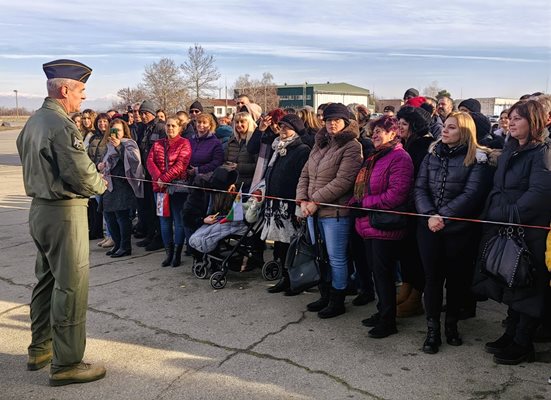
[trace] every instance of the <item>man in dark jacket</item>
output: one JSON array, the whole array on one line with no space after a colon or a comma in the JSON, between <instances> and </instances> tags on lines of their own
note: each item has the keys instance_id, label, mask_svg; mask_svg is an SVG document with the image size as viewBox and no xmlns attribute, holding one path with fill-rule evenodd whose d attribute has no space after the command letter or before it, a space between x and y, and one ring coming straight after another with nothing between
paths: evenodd
<instances>
[{"instance_id":1,"label":"man in dark jacket","mask_svg":"<svg viewBox=\"0 0 551 400\"><path fill-rule=\"evenodd\" d=\"M144 195L143 199L138 199L138 215L140 220L145 222L143 226L145 226L147 230L145 239L137 243L137 246L144 247L146 251L151 251L163 248L163 244L160 233L160 222L156 215L156 206L151 182L144 182ZM166 137L165 126L165 122L156 118L156 109L151 101L145 99L140 107L141 125L139 129L141 133L141 140L139 144L141 159L145 163L154 142L165 137ZM145 176L146 181L151 180L149 172L146 169Z\"/></svg>"},{"instance_id":2,"label":"man in dark jacket","mask_svg":"<svg viewBox=\"0 0 551 400\"><path fill-rule=\"evenodd\" d=\"M196 120L197 116L203 112L203 107L201 103L197 100L190 105L189 110L189 115L191 119L187 125L185 130L182 135L185 138L190 139L195 136L197 132L196 125Z\"/></svg>"}]
</instances>

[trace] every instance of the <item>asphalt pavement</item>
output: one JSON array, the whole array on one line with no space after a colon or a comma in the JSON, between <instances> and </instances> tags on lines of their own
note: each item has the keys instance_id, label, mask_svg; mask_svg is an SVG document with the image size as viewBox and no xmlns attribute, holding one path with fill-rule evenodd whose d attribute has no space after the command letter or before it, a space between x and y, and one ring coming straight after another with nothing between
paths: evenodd
<instances>
[{"instance_id":1,"label":"asphalt pavement","mask_svg":"<svg viewBox=\"0 0 551 400\"><path fill-rule=\"evenodd\" d=\"M370 339L360 321L376 311L375 303L357 308L351 304L352 297L347 297L347 314L325 321L306 311L306 304L318 298L315 290L291 298L265 292L272 283L264 280L258 270L245 273L229 273L227 288L213 291L208 281L195 278L191 271L191 259L186 256L180 268L160 268L163 251L147 252L135 246L131 257L111 259L92 241L90 245L90 285L85 362L103 362L107 368L107 378L93 383L52 388L48 386L48 367L34 373L25 370L27 349L30 339L29 301L33 285L36 250L28 231L28 211L31 200L25 196L15 143L18 131L0 131L0 399L235 399L524 399L551 399L551 386L547 382L551 369L551 344L537 345L537 362L517 366L497 366L483 349L484 343L501 336L505 307L490 301L479 303L476 317L459 323L465 345L456 348L445 344L437 355L426 355L421 350L425 329L424 316L398 320L399 333L385 339Z\"/></svg>"}]
</instances>

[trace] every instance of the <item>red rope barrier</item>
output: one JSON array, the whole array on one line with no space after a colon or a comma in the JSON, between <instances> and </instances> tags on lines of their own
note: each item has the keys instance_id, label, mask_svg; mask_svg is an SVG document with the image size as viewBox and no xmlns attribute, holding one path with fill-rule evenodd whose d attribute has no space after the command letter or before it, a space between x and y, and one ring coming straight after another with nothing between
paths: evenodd
<instances>
[{"instance_id":1,"label":"red rope barrier","mask_svg":"<svg viewBox=\"0 0 551 400\"><path fill-rule=\"evenodd\" d=\"M324 206L350 210L367 211L394 214L415 217L431 218L433 215L401 211L375 209L334 204L318 202L313 202L319 206ZM452 217L439 215L439 217L445 220L479 223L527 228L548 230L551 230L551 226L544 226L520 224L505 222L485 220L470 218ZM238 192L203 187L191 185L168 183L162 183L166 186L173 186L199 190L237 195ZM267 199L294 202L300 205L301 201L300 200L264 195L263 197ZM134 178L129 178L125 176L109 175L109 177L129 180L131 179L143 182L156 183L150 180ZM259 197L260 196L253 193L242 193L242 195Z\"/></svg>"}]
</instances>

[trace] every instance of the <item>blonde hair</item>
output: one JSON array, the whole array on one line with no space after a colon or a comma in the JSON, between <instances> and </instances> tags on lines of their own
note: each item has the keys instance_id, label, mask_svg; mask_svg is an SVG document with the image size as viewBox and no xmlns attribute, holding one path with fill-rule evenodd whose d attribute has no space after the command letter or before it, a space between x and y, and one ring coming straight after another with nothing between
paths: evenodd
<instances>
[{"instance_id":1,"label":"blonde hair","mask_svg":"<svg viewBox=\"0 0 551 400\"><path fill-rule=\"evenodd\" d=\"M460 135L459 144L462 145L467 145L467 153L463 162L464 166L470 166L476 162L476 152L479 148L487 153L488 149L478 144L476 132L476 126L473 119L469 113L462 111L454 111L446 119L452 118L456 119Z\"/></svg>"},{"instance_id":2,"label":"blonde hair","mask_svg":"<svg viewBox=\"0 0 551 400\"><path fill-rule=\"evenodd\" d=\"M234 119L232 124L233 132L236 137L239 137L239 134L236 132L235 127L235 123L239 120L243 120L247 121L248 125L246 134L247 136L247 141L255 130L257 126L257 125L252 116L247 112L240 112L236 114L235 113Z\"/></svg>"},{"instance_id":3,"label":"blonde hair","mask_svg":"<svg viewBox=\"0 0 551 400\"><path fill-rule=\"evenodd\" d=\"M310 110L305 108L301 108L298 112L298 115L304 123L304 124L307 128L311 128L317 131L321 129L323 126L319 119L317 117L316 113Z\"/></svg>"},{"instance_id":4,"label":"blonde hair","mask_svg":"<svg viewBox=\"0 0 551 400\"><path fill-rule=\"evenodd\" d=\"M196 118L196 122L202 121L206 121L209 125L209 133L212 133L216 131L217 126L215 121L211 114L205 113L200 113Z\"/></svg>"}]
</instances>

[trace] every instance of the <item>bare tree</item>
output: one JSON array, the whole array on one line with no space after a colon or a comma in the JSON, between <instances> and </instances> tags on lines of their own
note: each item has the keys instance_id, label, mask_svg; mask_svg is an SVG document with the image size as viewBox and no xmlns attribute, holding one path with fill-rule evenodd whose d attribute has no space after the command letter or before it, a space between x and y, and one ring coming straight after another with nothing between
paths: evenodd
<instances>
[{"instance_id":1,"label":"bare tree","mask_svg":"<svg viewBox=\"0 0 551 400\"><path fill-rule=\"evenodd\" d=\"M220 74L215 64L215 59L213 55L208 55L202 47L197 43L188 49L188 59L180 67L183 71L188 87L192 92L196 98L208 97L209 93L218 88L212 84L220 78Z\"/></svg>"},{"instance_id":2,"label":"bare tree","mask_svg":"<svg viewBox=\"0 0 551 400\"><path fill-rule=\"evenodd\" d=\"M439 86L438 81L432 81L428 86L423 89L422 94L429 97L436 98L438 92L442 90L443 89Z\"/></svg>"},{"instance_id":3,"label":"bare tree","mask_svg":"<svg viewBox=\"0 0 551 400\"><path fill-rule=\"evenodd\" d=\"M250 98L250 100L256 103L262 107L264 111L269 111L279 106L279 98L277 95L277 87L273 80L273 75L268 72L264 72L261 79L252 79L249 74L239 76L234 84L234 96L245 94Z\"/></svg>"},{"instance_id":4,"label":"bare tree","mask_svg":"<svg viewBox=\"0 0 551 400\"><path fill-rule=\"evenodd\" d=\"M113 102L111 108L118 110L126 110L126 106L141 102L148 97L143 88L137 87L132 88L128 87L127 88L123 88L117 91L117 96L122 100Z\"/></svg>"},{"instance_id":5,"label":"bare tree","mask_svg":"<svg viewBox=\"0 0 551 400\"><path fill-rule=\"evenodd\" d=\"M182 108L189 98L185 83L185 79L182 77L181 72L174 60L167 58L162 58L159 62L146 66L143 76L143 81L137 88L143 91L148 99L153 101L158 107L166 110L167 112L172 113Z\"/></svg>"}]
</instances>

